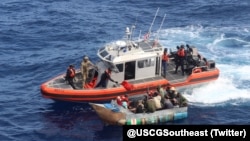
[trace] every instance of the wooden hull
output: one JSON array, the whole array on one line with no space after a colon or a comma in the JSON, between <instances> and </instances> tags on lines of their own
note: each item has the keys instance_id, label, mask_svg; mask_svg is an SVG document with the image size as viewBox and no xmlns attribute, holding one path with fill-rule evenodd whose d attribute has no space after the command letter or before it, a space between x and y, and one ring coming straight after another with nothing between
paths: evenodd
<instances>
[{"instance_id":1,"label":"wooden hull","mask_svg":"<svg viewBox=\"0 0 250 141\"><path fill-rule=\"evenodd\" d=\"M102 104L90 103L91 106L100 118L105 124L112 125L120 125L118 126L125 125L147 125L154 124L165 123L171 121L183 119L188 117L187 109L189 108L185 107L177 108L158 110L160 111L156 111L153 113L139 113L137 114L133 113L126 109L121 109L121 106L120 109L121 111L118 112L106 107Z\"/></svg>"},{"instance_id":2,"label":"wooden hull","mask_svg":"<svg viewBox=\"0 0 250 141\"><path fill-rule=\"evenodd\" d=\"M46 82L41 85L41 92L43 96L43 97L55 100L65 101L78 102L82 102L107 101L115 98L122 95L127 94L130 96L136 95L144 93L149 90L154 90L156 89L158 85L160 85L165 88L168 84L177 88L180 87L187 87L193 85L201 84L210 82L216 80L219 76L219 70L217 69L213 69L215 70L200 72L202 73L194 73L188 76L186 76L179 80L176 79L172 80L168 80L167 78L161 77L154 78L135 82L131 81L133 85L133 90L129 90L125 89L122 85L115 86L117 87L107 88L79 89L75 90L71 88L68 84L65 84L65 81L61 79L63 79L63 75L61 75ZM63 86L67 86L67 88L61 87L58 86L54 84L52 86L52 83L60 83L57 81L62 81Z\"/></svg>"}]
</instances>

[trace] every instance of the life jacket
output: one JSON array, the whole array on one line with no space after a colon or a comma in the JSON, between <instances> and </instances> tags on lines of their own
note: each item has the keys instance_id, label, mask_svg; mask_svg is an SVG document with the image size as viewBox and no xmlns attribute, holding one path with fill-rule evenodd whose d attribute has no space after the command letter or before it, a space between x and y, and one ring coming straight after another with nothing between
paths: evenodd
<instances>
[{"instance_id":1,"label":"life jacket","mask_svg":"<svg viewBox=\"0 0 250 141\"><path fill-rule=\"evenodd\" d=\"M128 104L129 101L127 97L123 96L121 97L121 101L126 101Z\"/></svg>"},{"instance_id":2,"label":"life jacket","mask_svg":"<svg viewBox=\"0 0 250 141\"><path fill-rule=\"evenodd\" d=\"M117 96L116 100L117 104L121 106L122 105L122 101L120 96Z\"/></svg>"},{"instance_id":3,"label":"life jacket","mask_svg":"<svg viewBox=\"0 0 250 141\"><path fill-rule=\"evenodd\" d=\"M125 80L120 84L127 90L132 90L134 87L134 85L130 83Z\"/></svg>"},{"instance_id":4,"label":"life jacket","mask_svg":"<svg viewBox=\"0 0 250 141\"><path fill-rule=\"evenodd\" d=\"M70 77L73 78L75 77L75 70L73 68L69 69L70 71Z\"/></svg>"},{"instance_id":5,"label":"life jacket","mask_svg":"<svg viewBox=\"0 0 250 141\"><path fill-rule=\"evenodd\" d=\"M180 48L182 49L179 49L177 53L179 55L177 56L184 57L185 56L185 52L184 48Z\"/></svg>"},{"instance_id":6,"label":"life jacket","mask_svg":"<svg viewBox=\"0 0 250 141\"><path fill-rule=\"evenodd\" d=\"M68 67L66 74L66 75L65 79L68 80L70 78L74 78L75 76L75 70L72 68Z\"/></svg>"},{"instance_id":7,"label":"life jacket","mask_svg":"<svg viewBox=\"0 0 250 141\"><path fill-rule=\"evenodd\" d=\"M163 54L162 57L162 61L168 61L169 59L169 58L167 54Z\"/></svg>"}]
</instances>

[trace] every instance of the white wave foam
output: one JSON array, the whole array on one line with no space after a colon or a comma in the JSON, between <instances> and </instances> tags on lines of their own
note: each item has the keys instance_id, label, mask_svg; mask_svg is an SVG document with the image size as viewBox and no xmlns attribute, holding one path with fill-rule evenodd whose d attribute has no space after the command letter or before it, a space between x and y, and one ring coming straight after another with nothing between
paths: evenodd
<instances>
[{"instance_id":1,"label":"white wave foam","mask_svg":"<svg viewBox=\"0 0 250 141\"><path fill-rule=\"evenodd\" d=\"M184 95L192 104L211 105L231 102L234 101L241 101L242 99L246 99L250 100L250 85L248 82L250 82L250 77L249 73L250 67L250 50L247 48L250 44L246 39L249 35L249 29L247 28L223 27L225 28L204 28L201 26L195 26L190 26L184 27L165 29L162 33L161 38L164 46L169 47L174 47L174 48L178 45L187 43L192 45L197 45L198 49L202 54L208 58L216 61L216 65L220 70L220 75L219 79L211 83L197 87L188 89L184 91ZM245 81L247 84L244 84ZM249 86L242 86L247 85Z\"/></svg>"},{"instance_id":2,"label":"white wave foam","mask_svg":"<svg viewBox=\"0 0 250 141\"><path fill-rule=\"evenodd\" d=\"M184 92L184 96L188 99L189 102L194 103L212 104L221 103L232 100L241 99L250 99L250 97L249 90L244 89L240 89L236 88L234 84L228 79L224 78L220 78L214 82L202 86L198 88L194 88L191 94L188 94Z\"/></svg>"}]
</instances>

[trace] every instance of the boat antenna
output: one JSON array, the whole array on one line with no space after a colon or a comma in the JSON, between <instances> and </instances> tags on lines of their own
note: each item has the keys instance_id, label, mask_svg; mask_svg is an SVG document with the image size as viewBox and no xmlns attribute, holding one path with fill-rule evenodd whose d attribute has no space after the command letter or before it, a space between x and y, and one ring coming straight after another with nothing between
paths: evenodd
<instances>
[{"instance_id":1,"label":"boat antenna","mask_svg":"<svg viewBox=\"0 0 250 141\"><path fill-rule=\"evenodd\" d=\"M159 38L159 33L161 29L165 19L166 15L167 14L165 14L162 21L160 26L157 32L156 40L160 39Z\"/></svg>"},{"instance_id":2,"label":"boat antenna","mask_svg":"<svg viewBox=\"0 0 250 141\"><path fill-rule=\"evenodd\" d=\"M133 24L131 28L131 33L130 40L132 40L132 36L134 31L136 27L138 14L137 13L135 24L134 22L134 26Z\"/></svg>"},{"instance_id":3,"label":"boat antenna","mask_svg":"<svg viewBox=\"0 0 250 141\"><path fill-rule=\"evenodd\" d=\"M141 38L141 31L140 29L138 40Z\"/></svg>"},{"instance_id":4,"label":"boat antenna","mask_svg":"<svg viewBox=\"0 0 250 141\"><path fill-rule=\"evenodd\" d=\"M156 12L153 20L149 29L148 33L150 36L151 32L151 29L154 23L159 10L159 7Z\"/></svg>"}]
</instances>

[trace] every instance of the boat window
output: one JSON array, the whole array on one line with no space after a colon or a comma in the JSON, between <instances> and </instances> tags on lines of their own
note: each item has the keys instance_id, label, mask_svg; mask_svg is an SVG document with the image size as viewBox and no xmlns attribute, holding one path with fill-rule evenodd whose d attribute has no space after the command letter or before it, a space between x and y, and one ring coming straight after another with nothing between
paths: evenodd
<instances>
[{"instance_id":1,"label":"boat window","mask_svg":"<svg viewBox=\"0 0 250 141\"><path fill-rule=\"evenodd\" d=\"M144 61L142 60L143 61L138 61L138 68L144 68Z\"/></svg>"},{"instance_id":2,"label":"boat window","mask_svg":"<svg viewBox=\"0 0 250 141\"><path fill-rule=\"evenodd\" d=\"M118 72L123 72L123 64L116 64L116 68L120 71Z\"/></svg>"},{"instance_id":3,"label":"boat window","mask_svg":"<svg viewBox=\"0 0 250 141\"><path fill-rule=\"evenodd\" d=\"M140 60L139 60L137 64L138 64L138 68L142 68L147 67L154 66L155 63L155 59L153 58L148 58L150 59Z\"/></svg>"},{"instance_id":4,"label":"boat window","mask_svg":"<svg viewBox=\"0 0 250 141\"><path fill-rule=\"evenodd\" d=\"M111 55L108 55L108 56L104 58L111 61Z\"/></svg>"},{"instance_id":5,"label":"boat window","mask_svg":"<svg viewBox=\"0 0 250 141\"><path fill-rule=\"evenodd\" d=\"M105 50L99 54L103 57L104 57L108 55L108 52Z\"/></svg>"}]
</instances>

